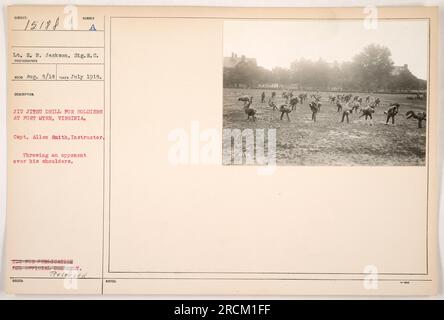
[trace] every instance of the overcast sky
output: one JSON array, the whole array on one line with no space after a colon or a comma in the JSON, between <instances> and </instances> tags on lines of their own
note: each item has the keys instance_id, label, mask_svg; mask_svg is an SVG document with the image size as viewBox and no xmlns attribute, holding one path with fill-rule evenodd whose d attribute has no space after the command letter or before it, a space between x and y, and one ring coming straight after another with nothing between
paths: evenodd
<instances>
[{"instance_id":1,"label":"overcast sky","mask_svg":"<svg viewBox=\"0 0 444 320\"><path fill-rule=\"evenodd\" d=\"M401 65L408 64L410 71L418 77L423 79L427 79L428 51L428 26L426 20L379 20L377 29L365 29L362 21L351 20L334 20L262 21L224 21L224 56L230 56L232 52L249 57L256 58L259 65L269 69L278 66L288 68L295 59L304 58L314 60L321 58L328 62L339 61L349 61L367 45L373 43L386 46L390 49L395 65Z\"/></svg>"}]
</instances>

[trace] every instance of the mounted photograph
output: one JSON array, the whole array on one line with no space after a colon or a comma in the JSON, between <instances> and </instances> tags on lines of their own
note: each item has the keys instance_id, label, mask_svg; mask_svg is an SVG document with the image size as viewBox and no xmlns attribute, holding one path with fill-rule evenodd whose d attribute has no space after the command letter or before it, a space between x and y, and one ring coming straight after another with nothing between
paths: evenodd
<instances>
[{"instance_id":1,"label":"mounted photograph","mask_svg":"<svg viewBox=\"0 0 444 320\"><path fill-rule=\"evenodd\" d=\"M228 145L224 139L224 164L253 164L247 160L257 157L257 148L248 148L249 140L257 147L259 141L264 144L265 153L274 152L273 157L277 165L334 166L424 166L426 162L429 58L429 30L428 19L379 19L372 25L361 19L337 20L332 19L302 20L233 20L224 22L223 51L223 121L224 137L228 137ZM236 149L241 151L242 161L234 161L241 158L234 154ZM242 145L238 149L231 144L242 141ZM261 140L257 138L258 131L266 138Z\"/></svg>"}]
</instances>

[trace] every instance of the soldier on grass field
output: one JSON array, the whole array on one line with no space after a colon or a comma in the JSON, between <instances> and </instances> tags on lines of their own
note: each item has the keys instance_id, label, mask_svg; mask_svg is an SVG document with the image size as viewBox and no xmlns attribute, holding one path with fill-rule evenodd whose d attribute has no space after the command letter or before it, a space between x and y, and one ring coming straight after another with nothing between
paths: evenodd
<instances>
[{"instance_id":1,"label":"soldier on grass field","mask_svg":"<svg viewBox=\"0 0 444 320\"><path fill-rule=\"evenodd\" d=\"M391 104L389 109L387 111L383 111L385 112L383 113L387 115L386 122L386 124L388 124L390 119L392 120L392 124L395 124L395 117L398 113L400 105L398 103L394 103L392 104Z\"/></svg>"}]
</instances>

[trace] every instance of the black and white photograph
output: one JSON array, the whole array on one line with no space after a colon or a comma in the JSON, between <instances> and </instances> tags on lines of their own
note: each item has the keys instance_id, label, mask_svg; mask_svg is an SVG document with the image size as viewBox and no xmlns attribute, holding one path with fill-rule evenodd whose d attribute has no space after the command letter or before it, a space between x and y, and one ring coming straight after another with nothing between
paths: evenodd
<instances>
[{"instance_id":1,"label":"black and white photograph","mask_svg":"<svg viewBox=\"0 0 444 320\"><path fill-rule=\"evenodd\" d=\"M149 1L134 3L83 0L70 4L25 4L23 0L6 0L0 25L0 68L3 72L0 113L3 129L0 181L0 300L34 299L152 299L158 301L144 313L160 310L160 319L215 318L281 318L300 309L279 301L307 300L443 299L444 220L442 216L443 112L443 65L444 0L412 1L400 4L393 1L222 1L215 2Z\"/></svg>"},{"instance_id":2,"label":"black and white photograph","mask_svg":"<svg viewBox=\"0 0 444 320\"><path fill-rule=\"evenodd\" d=\"M274 129L276 133L275 157L277 165L334 166L424 166L426 159L427 121L428 36L428 21L419 19L380 19L376 21L336 19L297 20L233 20L224 22L223 95L223 128L244 131L267 130Z\"/></svg>"}]
</instances>

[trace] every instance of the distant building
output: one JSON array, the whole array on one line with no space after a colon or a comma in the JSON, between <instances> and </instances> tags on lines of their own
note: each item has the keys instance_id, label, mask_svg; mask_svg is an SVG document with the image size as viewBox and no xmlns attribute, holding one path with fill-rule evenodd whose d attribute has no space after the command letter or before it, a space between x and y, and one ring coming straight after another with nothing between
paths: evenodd
<instances>
[{"instance_id":1,"label":"distant building","mask_svg":"<svg viewBox=\"0 0 444 320\"><path fill-rule=\"evenodd\" d=\"M257 62L255 58L249 58L245 57L245 55L238 56L237 54L233 53L232 53L231 57L224 57L223 67L226 68L230 69L234 68L240 63L251 63L255 65L257 65Z\"/></svg>"},{"instance_id":2,"label":"distant building","mask_svg":"<svg viewBox=\"0 0 444 320\"><path fill-rule=\"evenodd\" d=\"M391 74L394 76L400 75L402 72L409 71L408 66L409 65L405 64L402 66L394 66L393 70L392 70Z\"/></svg>"}]
</instances>

